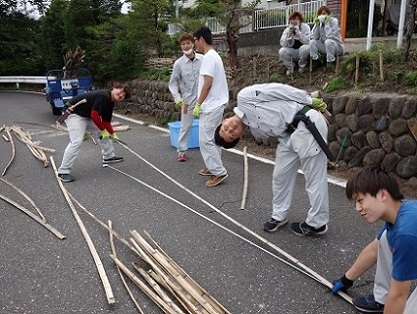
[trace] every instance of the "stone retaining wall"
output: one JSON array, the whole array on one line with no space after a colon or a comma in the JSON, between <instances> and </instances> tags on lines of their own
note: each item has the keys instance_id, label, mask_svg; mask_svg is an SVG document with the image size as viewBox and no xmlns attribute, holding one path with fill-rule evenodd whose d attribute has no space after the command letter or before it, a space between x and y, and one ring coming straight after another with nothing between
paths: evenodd
<instances>
[{"instance_id":1,"label":"stone retaining wall","mask_svg":"<svg viewBox=\"0 0 417 314\"><path fill-rule=\"evenodd\" d=\"M323 96L331 113L328 141L330 149L335 156L339 156L338 163L342 166L353 167L381 163L390 171L403 178L408 179L417 176L417 97L413 96L389 94L364 94L352 93L350 94L334 95L328 94ZM131 111L149 114L159 119L165 119L180 120L180 113L174 103L166 82L133 81L130 85L134 93L129 103ZM230 97L231 101L227 110L230 111L236 104L237 91L230 90ZM265 144L271 143L265 140Z\"/></svg>"}]
</instances>

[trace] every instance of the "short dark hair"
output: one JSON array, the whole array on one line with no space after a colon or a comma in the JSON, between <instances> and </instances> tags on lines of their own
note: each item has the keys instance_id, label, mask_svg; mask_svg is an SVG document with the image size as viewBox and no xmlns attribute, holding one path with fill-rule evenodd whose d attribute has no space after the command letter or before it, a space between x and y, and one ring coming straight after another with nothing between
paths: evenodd
<instances>
[{"instance_id":1,"label":"short dark hair","mask_svg":"<svg viewBox=\"0 0 417 314\"><path fill-rule=\"evenodd\" d=\"M302 24L304 22L304 18L302 14L299 12L292 12L294 13L290 14L289 19L290 21L295 19L298 18Z\"/></svg>"},{"instance_id":2,"label":"short dark hair","mask_svg":"<svg viewBox=\"0 0 417 314\"><path fill-rule=\"evenodd\" d=\"M234 141L230 142L225 141L220 135L220 131L222 124L220 124L216 129L214 139L216 144L226 149L228 149L232 148L236 146L240 139L240 138L235 139Z\"/></svg>"},{"instance_id":3,"label":"short dark hair","mask_svg":"<svg viewBox=\"0 0 417 314\"><path fill-rule=\"evenodd\" d=\"M204 26L203 26L199 28L193 33L193 36L198 39L201 37L203 37L205 41L208 45L212 45L212 35L211 31L208 27Z\"/></svg>"},{"instance_id":4,"label":"short dark hair","mask_svg":"<svg viewBox=\"0 0 417 314\"><path fill-rule=\"evenodd\" d=\"M125 99L129 99L131 96L131 90L127 84L125 84L118 82L114 82L112 86L112 90L114 88L120 89L118 88L123 89L123 90L125 94Z\"/></svg>"},{"instance_id":5,"label":"short dark hair","mask_svg":"<svg viewBox=\"0 0 417 314\"><path fill-rule=\"evenodd\" d=\"M403 199L404 197L400 190L398 183L393 174L387 172L382 165L375 165L362 168L355 173L348 181L346 187L346 195L349 200L353 200L355 196L360 193L365 194L369 193L374 198L381 189L386 189L394 200L399 201Z\"/></svg>"}]
</instances>

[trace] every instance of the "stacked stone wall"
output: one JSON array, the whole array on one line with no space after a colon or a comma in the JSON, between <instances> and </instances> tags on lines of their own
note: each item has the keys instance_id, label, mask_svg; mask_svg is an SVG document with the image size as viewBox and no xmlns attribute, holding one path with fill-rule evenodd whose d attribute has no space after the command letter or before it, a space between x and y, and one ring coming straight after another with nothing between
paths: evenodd
<instances>
[{"instance_id":1,"label":"stacked stone wall","mask_svg":"<svg viewBox=\"0 0 417 314\"><path fill-rule=\"evenodd\" d=\"M324 99L328 105L329 112L333 115L329 119L329 129L328 142L330 149L334 155L339 157L338 162L340 166L353 167L382 163L388 170L403 178L408 179L417 176L417 96L412 96L389 94L370 94L364 95L352 93L339 95L324 95ZM133 94L130 104L133 111L148 114L158 119L169 118L176 121L180 119L180 113L173 100L168 88L168 83L161 81L132 81L131 85ZM238 90L230 90L229 112L236 104L236 97Z\"/></svg>"}]
</instances>

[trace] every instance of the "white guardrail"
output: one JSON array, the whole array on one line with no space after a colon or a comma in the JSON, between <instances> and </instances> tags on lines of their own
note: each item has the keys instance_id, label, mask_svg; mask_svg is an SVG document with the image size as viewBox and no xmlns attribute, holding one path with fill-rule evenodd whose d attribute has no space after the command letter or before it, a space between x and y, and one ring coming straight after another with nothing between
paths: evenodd
<instances>
[{"instance_id":1,"label":"white guardrail","mask_svg":"<svg viewBox=\"0 0 417 314\"><path fill-rule=\"evenodd\" d=\"M45 76L0 76L0 84L5 83L15 83L17 88L20 88L19 84L21 83L32 84L46 84L47 81Z\"/></svg>"}]
</instances>

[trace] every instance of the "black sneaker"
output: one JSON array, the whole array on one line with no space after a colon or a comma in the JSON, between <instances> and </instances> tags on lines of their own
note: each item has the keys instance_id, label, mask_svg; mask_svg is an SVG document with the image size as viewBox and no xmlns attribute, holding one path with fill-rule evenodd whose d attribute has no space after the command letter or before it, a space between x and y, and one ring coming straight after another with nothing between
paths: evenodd
<instances>
[{"instance_id":1,"label":"black sneaker","mask_svg":"<svg viewBox=\"0 0 417 314\"><path fill-rule=\"evenodd\" d=\"M279 227L283 226L288 223L288 219L285 219L281 221L279 221L273 218L270 219L270 220L265 223L263 227L264 231L270 232L271 233L277 231Z\"/></svg>"},{"instance_id":2,"label":"black sneaker","mask_svg":"<svg viewBox=\"0 0 417 314\"><path fill-rule=\"evenodd\" d=\"M328 230L328 226L326 225L323 226L319 228L314 228L310 226L307 223L304 222L300 223L292 223L290 227L291 231L297 235L302 236L321 235L325 234Z\"/></svg>"},{"instance_id":3,"label":"black sneaker","mask_svg":"<svg viewBox=\"0 0 417 314\"><path fill-rule=\"evenodd\" d=\"M123 157L116 157L115 155L115 157L104 159L103 160L103 164L117 163L122 162L124 161Z\"/></svg>"},{"instance_id":4,"label":"black sneaker","mask_svg":"<svg viewBox=\"0 0 417 314\"><path fill-rule=\"evenodd\" d=\"M379 303L375 301L373 293L369 295L365 296L359 296L355 297L352 301L354 306L359 310L366 313L383 313L384 309L384 304Z\"/></svg>"},{"instance_id":5,"label":"black sneaker","mask_svg":"<svg viewBox=\"0 0 417 314\"><path fill-rule=\"evenodd\" d=\"M73 182L75 179L72 175L68 174L58 174L59 179L63 182L66 183Z\"/></svg>"}]
</instances>

